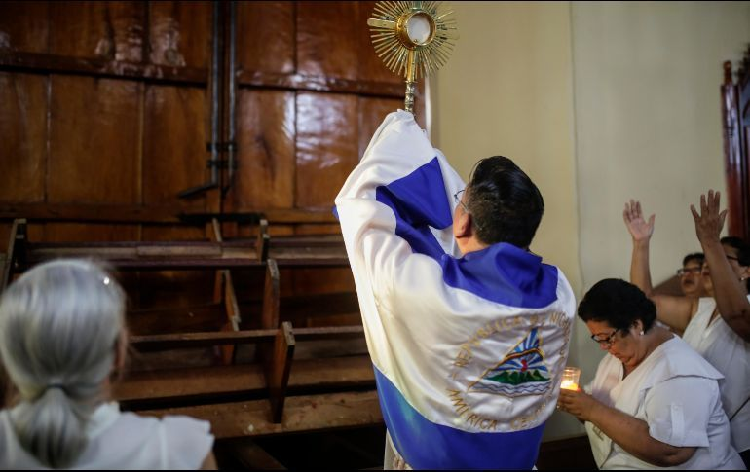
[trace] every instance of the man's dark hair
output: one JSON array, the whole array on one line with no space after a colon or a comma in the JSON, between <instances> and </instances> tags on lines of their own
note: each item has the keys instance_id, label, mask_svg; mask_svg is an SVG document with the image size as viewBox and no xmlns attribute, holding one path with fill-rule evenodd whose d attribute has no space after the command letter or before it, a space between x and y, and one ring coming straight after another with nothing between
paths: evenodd
<instances>
[{"instance_id":1,"label":"man's dark hair","mask_svg":"<svg viewBox=\"0 0 750 472\"><path fill-rule=\"evenodd\" d=\"M729 246L737 250L737 261L740 265L745 267L750 266L750 247L742 238L735 236L726 236L721 238L720 242Z\"/></svg>"},{"instance_id":2,"label":"man's dark hair","mask_svg":"<svg viewBox=\"0 0 750 472\"><path fill-rule=\"evenodd\" d=\"M495 156L479 161L474 168L467 191L469 212L473 218L473 227L478 239L487 244L502 242L510 243L520 248L528 248L541 221L544 211L544 200L537 187L519 167L508 158L500 156Z\"/></svg>"},{"instance_id":3,"label":"man's dark hair","mask_svg":"<svg viewBox=\"0 0 750 472\"><path fill-rule=\"evenodd\" d=\"M584 296L578 308L578 315L585 322L590 320L606 322L612 327L625 332L639 319L643 322L644 331L648 331L654 324L656 317L656 308L654 303L636 286L621 279L609 278L597 282Z\"/></svg>"},{"instance_id":4,"label":"man's dark hair","mask_svg":"<svg viewBox=\"0 0 750 472\"><path fill-rule=\"evenodd\" d=\"M720 239L720 242L729 246L737 250L737 261L740 266L746 267L750 266L750 246L746 241L739 237L735 236L725 236ZM745 283L748 290L750 290L750 279L746 279Z\"/></svg>"},{"instance_id":5,"label":"man's dark hair","mask_svg":"<svg viewBox=\"0 0 750 472\"><path fill-rule=\"evenodd\" d=\"M696 261L699 265L700 266L703 264L705 257L703 253L701 252L695 252L697 253L693 253L686 255L683 259L683 264L682 262L683 267L687 265L690 261Z\"/></svg>"}]
</instances>

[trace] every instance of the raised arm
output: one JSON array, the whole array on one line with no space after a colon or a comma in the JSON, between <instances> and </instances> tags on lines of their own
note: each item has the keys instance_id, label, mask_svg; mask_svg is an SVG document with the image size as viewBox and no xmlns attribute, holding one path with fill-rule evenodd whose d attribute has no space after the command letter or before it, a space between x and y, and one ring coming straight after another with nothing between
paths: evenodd
<instances>
[{"instance_id":1,"label":"raised arm","mask_svg":"<svg viewBox=\"0 0 750 472\"><path fill-rule=\"evenodd\" d=\"M650 272L649 251L650 240L654 232L655 214L651 215L648 222L644 219L640 202L631 200L626 202L623 212L623 219L628 230L632 238L633 249L631 258L630 281L641 289L647 296L651 296L653 289Z\"/></svg>"},{"instance_id":2,"label":"raised arm","mask_svg":"<svg viewBox=\"0 0 750 472\"><path fill-rule=\"evenodd\" d=\"M750 342L750 303L747 299L747 294L742 286L742 282L732 268L720 240L720 236L728 210L720 211L720 193L709 190L708 195L700 195L700 214L692 204L691 209L694 219L696 235L702 247L710 271L710 275L719 312L731 329L746 342Z\"/></svg>"},{"instance_id":3,"label":"raised arm","mask_svg":"<svg viewBox=\"0 0 750 472\"><path fill-rule=\"evenodd\" d=\"M651 215L647 222L644 218L640 202L631 199L630 202L626 202L623 212L623 220L632 238L633 249L631 258L630 281L641 289L656 305L658 319L673 329L681 333L685 330L696 308L695 301L687 298L662 295L654 295L650 271L650 240L655 230L655 214Z\"/></svg>"},{"instance_id":4,"label":"raised arm","mask_svg":"<svg viewBox=\"0 0 750 472\"><path fill-rule=\"evenodd\" d=\"M410 113L399 111L390 114L376 132L361 160L348 178L336 199L336 209L358 289L361 305L366 297L371 297L373 304L385 301L392 289L395 276L403 271L413 258L412 254L425 254L435 258L453 252L451 195L464 187L463 182L439 152L432 147L424 132L416 123ZM364 287L371 287L371 295L365 295Z\"/></svg>"}]
</instances>

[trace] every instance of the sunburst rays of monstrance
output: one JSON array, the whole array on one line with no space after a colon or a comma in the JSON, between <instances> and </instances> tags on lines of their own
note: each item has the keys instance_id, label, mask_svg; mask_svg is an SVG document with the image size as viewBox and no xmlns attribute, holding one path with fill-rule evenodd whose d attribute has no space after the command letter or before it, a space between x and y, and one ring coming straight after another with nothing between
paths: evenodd
<instances>
[{"instance_id":1,"label":"sunburst rays of monstrance","mask_svg":"<svg viewBox=\"0 0 750 472\"><path fill-rule=\"evenodd\" d=\"M450 17L453 13L441 1L381 1L376 3L372 16L367 22L370 27L372 41L376 52L384 61L386 66L395 73L404 75L406 82L404 109L413 114L414 94L416 83L420 76L425 76L445 64L454 45L452 41L458 39L458 31L456 20Z\"/></svg>"}]
</instances>

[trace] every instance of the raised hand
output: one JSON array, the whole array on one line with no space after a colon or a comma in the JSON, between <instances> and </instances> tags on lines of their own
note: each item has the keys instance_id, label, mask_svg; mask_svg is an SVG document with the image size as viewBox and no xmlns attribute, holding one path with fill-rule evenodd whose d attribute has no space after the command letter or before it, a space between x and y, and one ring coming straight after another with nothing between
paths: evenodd
<instances>
[{"instance_id":1,"label":"raised hand","mask_svg":"<svg viewBox=\"0 0 750 472\"><path fill-rule=\"evenodd\" d=\"M628 230L634 240L639 241L648 240L654 233L655 214L650 215L648 222L644 219L640 202L631 199L630 202L626 202L623 212L623 219Z\"/></svg>"},{"instance_id":2,"label":"raised hand","mask_svg":"<svg viewBox=\"0 0 750 472\"><path fill-rule=\"evenodd\" d=\"M692 203L690 207L693 215L695 227L696 235L701 242L712 240L718 241L727 215L727 210L719 211L720 207L720 192L716 192L709 190L707 195L701 195L700 200L700 215L696 210Z\"/></svg>"}]
</instances>

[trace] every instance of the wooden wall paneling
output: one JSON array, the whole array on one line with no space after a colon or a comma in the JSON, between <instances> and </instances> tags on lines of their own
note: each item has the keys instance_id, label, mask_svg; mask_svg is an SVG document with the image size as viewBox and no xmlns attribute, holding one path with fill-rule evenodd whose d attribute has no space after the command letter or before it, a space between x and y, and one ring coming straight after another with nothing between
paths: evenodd
<instances>
[{"instance_id":1,"label":"wooden wall paneling","mask_svg":"<svg viewBox=\"0 0 750 472\"><path fill-rule=\"evenodd\" d=\"M238 143L238 165L233 186L227 197L233 201L235 210L240 212L252 209L277 208L292 208L294 204L295 140L295 94L291 92L241 90L239 94L237 135Z\"/></svg>"},{"instance_id":2,"label":"wooden wall paneling","mask_svg":"<svg viewBox=\"0 0 750 472\"><path fill-rule=\"evenodd\" d=\"M357 111L358 115L358 159L361 159L374 133L381 124L387 115L399 109L403 109L403 99L370 97L358 97Z\"/></svg>"},{"instance_id":3,"label":"wooden wall paneling","mask_svg":"<svg viewBox=\"0 0 750 472\"><path fill-rule=\"evenodd\" d=\"M127 81L51 75L50 147L47 178L47 202L136 203L140 200L140 178L142 101L138 95L143 93L143 84ZM137 227L97 225L62 224L48 223L45 232L45 240L80 240L112 240L137 239Z\"/></svg>"},{"instance_id":4,"label":"wooden wall paneling","mask_svg":"<svg viewBox=\"0 0 750 472\"><path fill-rule=\"evenodd\" d=\"M5 50L20 52L44 54L48 52L49 42L49 1L2 1L0 5L0 51Z\"/></svg>"},{"instance_id":5,"label":"wooden wall paneling","mask_svg":"<svg viewBox=\"0 0 750 472\"><path fill-rule=\"evenodd\" d=\"M48 198L50 202L70 202L135 203L139 200L138 189L139 177L137 173L141 142L140 127L141 112L138 94L142 93L142 84L127 81L53 75L51 97L51 136L48 181Z\"/></svg>"},{"instance_id":6,"label":"wooden wall paneling","mask_svg":"<svg viewBox=\"0 0 750 472\"><path fill-rule=\"evenodd\" d=\"M205 194L198 194L188 202L177 197L177 193L192 187L202 185L206 180L206 162L209 157L205 145L207 137L206 122L207 107L205 90L185 87L159 86L147 86L145 104L143 156L142 166L143 202L146 206L153 205L185 205L203 202L201 206L205 209ZM187 226L183 232L173 227L165 230L165 234L176 239L205 238L205 230L201 229L201 236L195 229ZM154 226L144 230L144 239L165 239L159 234L160 226Z\"/></svg>"},{"instance_id":7,"label":"wooden wall paneling","mask_svg":"<svg viewBox=\"0 0 750 472\"><path fill-rule=\"evenodd\" d=\"M50 2L50 53L59 55L83 57L103 57L132 62L140 62L142 55L143 33L145 13L145 4L141 2L121 2L72 1L68 2Z\"/></svg>"},{"instance_id":8,"label":"wooden wall paneling","mask_svg":"<svg viewBox=\"0 0 750 472\"><path fill-rule=\"evenodd\" d=\"M357 32L363 27L357 24L358 6L356 2L309 1L297 2L297 32L296 36L298 73L302 75L315 76L324 76L352 80L357 79Z\"/></svg>"},{"instance_id":9,"label":"wooden wall paneling","mask_svg":"<svg viewBox=\"0 0 750 472\"><path fill-rule=\"evenodd\" d=\"M184 66L200 68L207 68L209 59L209 46L211 34L211 2L203 1L150 1L149 6L149 29L150 61L155 64L174 66Z\"/></svg>"},{"instance_id":10,"label":"wooden wall paneling","mask_svg":"<svg viewBox=\"0 0 750 472\"><path fill-rule=\"evenodd\" d=\"M237 51L238 67L245 71L255 71L267 73L290 74L295 72L295 6L293 2L252 1L254 2L239 2L237 12Z\"/></svg>"},{"instance_id":11,"label":"wooden wall paneling","mask_svg":"<svg viewBox=\"0 0 750 472\"><path fill-rule=\"evenodd\" d=\"M112 31L112 36L114 40L114 60L139 63L146 59L145 51L146 43L145 37L146 4L142 1L113 1L108 3L106 14L107 29Z\"/></svg>"},{"instance_id":12,"label":"wooden wall paneling","mask_svg":"<svg viewBox=\"0 0 750 472\"><path fill-rule=\"evenodd\" d=\"M357 99L354 94L298 93L297 98L296 202L295 206L301 208L332 208L334 199L344 182L358 161L357 152Z\"/></svg>"},{"instance_id":13,"label":"wooden wall paneling","mask_svg":"<svg viewBox=\"0 0 750 472\"><path fill-rule=\"evenodd\" d=\"M727 196L726 200L729 210L728 226L729 234L738 235L743 232L747 222L747 210L745 206L746 192L744 191L746 186L743 153L743 139L741 123L741 114L739 108L739 95L737 86L733 83L731 61L724 61L724 82L721 88L722 96L722 114L724 123L723 130L725 162L727 177Z\"/></svg>"},{"instance_id":14,"label":"wooden wall paneling","mask_svg":"<svg viewBox=\"0 0 750 472\"><path fill-rule=\"evenodd\" d=\"M750 236L750 47L748 47L743 57L742 65L738 74L737 86L738 98L738 105L740 116L739 124L740 130L741 172L738 176L739 186L742 190L741 204L743 209L744 223L733 235L741 237L747 241Z\"/></svg>"},{"instance_id":15,"label":"wooden wall paneling","mask_svg":"<svg viewBox=\"0 0 750 472\"><path fill-rule=\"evenodd\" d=\"M138 225L115 224L90 224L68 223L45 223L43 233L43 241L52 242L73 242L96 241L111 241L138 240L139 230Z\"/></svg>"},{"instance_id":16,"label":"wooden wall paneling","mask_svg":"<svg viewBox=\"0 0 750 472\"><path fill-rule=\"evenodd\" d=\"M372 82L382 82L403 84L404 80L402 76L397 75L386 67L383 61L376 53L370 37L370 31L367 23L367 19L372 17L374 7L377 2L373 1L360 1L358 5L357 17L355 26L358 55L356 74L359 81ZM401 107L403 109L403 99Z\"/></svg>"},{"instance_id":17,"label":"wooden wall paneling","mask_svg":"<svg viewBox=\"0 0 750 472\"><path fill-rule=\"evenodd\" d=\"M3 183L0 187L0 200L17 201L41 201L45 198L44 183L46 168L47 142L47 78L43 76L11 73L0 73L0 154L0 167L2 171Z\"/></svg>"}]
</instances>

